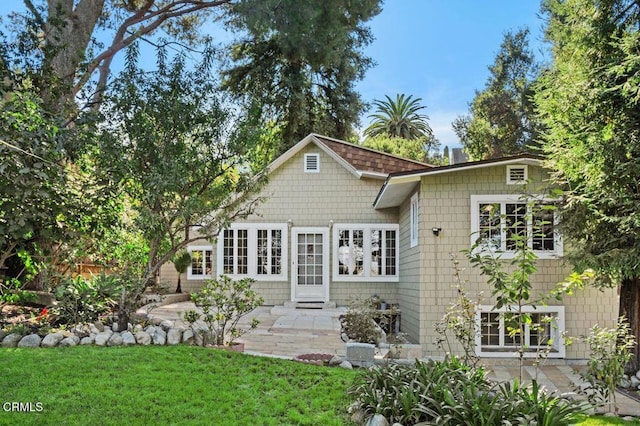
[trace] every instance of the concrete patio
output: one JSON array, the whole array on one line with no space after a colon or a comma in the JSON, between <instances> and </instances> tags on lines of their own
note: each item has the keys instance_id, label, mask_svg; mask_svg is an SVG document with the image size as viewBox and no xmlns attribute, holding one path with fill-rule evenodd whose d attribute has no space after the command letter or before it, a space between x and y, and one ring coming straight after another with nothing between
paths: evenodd
<instances>
[{"instance_id":1,"label":"concrete patio","mask_svg":"<svg viewBox=\"0 0 640 426\"><path fill-rule=\"evenodd\" d=\"M245 342L245 352L252 355L278 357L290 359L302 354L320 353L345 356L345 344L340 338L340 329L339 316L345 312L346 308L322 309L298 309L265 306L258 308L242 319L241 324L246 326L253 318L257 318L260 322L257 328L244 335L239 341ZM523 380L530 380L537 377L537 381L550 391L569 392L582 382L575 367L556 362L551 365L546 365L537 370L532 366L525 366ZM150 310L149 315L155 318L171 320L178 325L189 325L181 318L184 312L195 309L193 302L180 302L161 306ZM499 381L508 381L519 376L519 368L515 365L501 366L496 365L488 367L490 378ZM617 398L621 415L640 416L640 403L618 392Z\"/></svg>"}]
</instances>

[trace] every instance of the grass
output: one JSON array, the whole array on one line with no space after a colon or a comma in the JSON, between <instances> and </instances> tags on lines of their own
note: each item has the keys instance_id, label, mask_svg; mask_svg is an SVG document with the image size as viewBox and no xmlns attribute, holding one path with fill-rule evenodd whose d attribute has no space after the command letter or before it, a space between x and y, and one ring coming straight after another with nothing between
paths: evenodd
<instances>
[{"instance_id":1,"label":"grass","mask_svg":"<svg viewBox=\"0 0 640 426\"><path fill-rule=\"evenodd\" d=\"M36 349L0 349L0 425L201 425L348 425L346 390L359 372L335 368L319 367L285 360L255 357L236 353L190 346L83 347ZM585 416L579 426L621 425L640 425L640 421L627 422L614 418ZM33 412L12 412L5 410L5 402L32 403Z\"/></svg>"},{"instance_id":2,"label":"grass","mask_svg":"<svg viewBox=\"0 0 640 426\"><path fill-rule=\"evenodd\" d=\"M76 425L197 424L208 425L348 425L346 390L358 372L340 369L314 366L291 361L256 357L218 350L187 346L163 347L84 347L37 349L0 349L0 402L31 402L35 411L37 402L42 404L42 412L10 412L0 409L0 424L23 425Z\"/></svg>"}]
</instances>

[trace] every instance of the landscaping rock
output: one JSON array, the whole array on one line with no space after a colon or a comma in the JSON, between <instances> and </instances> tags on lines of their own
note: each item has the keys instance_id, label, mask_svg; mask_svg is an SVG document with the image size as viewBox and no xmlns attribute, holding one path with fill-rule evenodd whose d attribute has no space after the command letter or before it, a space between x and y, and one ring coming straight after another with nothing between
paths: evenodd
<instances>
[{"instance_id":1,"label":"landscaping rock","mask_svg":"<svg viewBox=\"0 0 640 426\"><path fill-rule=\"evenodd\" d=\"M628 380L627 381L627 387L623 386L623 383L621 383L621 386L627 388L631 388L636 389L640 383L640 379L634 375ZM621 382L625 380L623 378L623 380Z\"/></svg>"},{"instance_id":2,"label":"landscaping rock","mask_svg":"<svg viewBox=\"0 0 640 426\"><path fill-rule=\"evenodd\" d=\"M136 324L133 329L133 334L144 331L144 329L142 325L140 324Z\"/></svg>"},{"instance_id":3,"label":"landscaping rock","mask_svg":"<svg viewBox=\"0 0 640 426\"><path fill-rule=\"evenodd\" d=\"M78 336L72 335L74 336L67 337L60 341L59 346L61 347L65 347L76 346L80 343L80 339Z\"/></svg>"},{"instance_id":4,"label":"landscaping rock","mask_svg":"<svg viewBox=\"0 0 640 426\"><path fill-rule=\"evenodd\" d=\"M90 345L94 344L95 340L95 336L91 335L90 336L84 337L81 339L79 344L82 345Z\"/></svg>"},{"instance_id":5,"label":"landscaping rock","mask_svg":"<svg viewBox=\"0 0 640 426\"><path fill-rule=\"evenodd\" d=\"M349 370L353 369L353 366L349 361L345 360L339 366L340 368L349 369Z\"/></svg>"},{"instance_id":6,"label":"landscaping rock","mask_svg":"<svg viewBox=\"0 0 640 426\"><path fill-rule=\"evenodd\" d=\"M105 327L103 323L99 321L93 323L94 327L99 331L97 332L101 332L105 331Z\"/></svg>"},{"instance_id":7,"label":"landscaping rock","mask_svg":"<svg viewBox=\"0 0 640 426\"><path fill-rule=\"evenodd\" d=\"M136 343L136 338L131 332L127 331L121 334L122 338L122 344L126 346L133 345L137 344Z\"/></svg>"},{"instance_id":8,"label":"landscaping rock","mask_svg":"<svg viewBox=\"0 0 640 426\"><path fill-rule=\"evenodd\" d=\"M114 332L110 337L105 345L110 346L118 346L122 345L123 341L123 339L122 335L118 332Z\"/></svg>"},{"instance_id":9,"label":"landscaping rock","mask_svg":"<svg viewBox=\"0 0 640 426\"><path fill-rule=\"evenodd\" d=\"M136 342L141 345L150 345L152 340L150 335L143 331L135 334Z\"/></svg>"},{"instance_id":10,"label":"landscaping rock","mask_svg":"<svg viewBox=\"0 0 640 426\"><path fill-rule=\"evenodd\" d=\"M64 337L63 333L59 332L55 332L57 333L51 333L46 335L43 339L41 343L42 348L43 347L54 347L58 345L64 338Z\"/></svg>"},{"instance_id":11,"label":"landscaping rock","mask_svg":"<svg viewBox=\"0 0 640 426\"><path fill-rule=\"evenodd\" d=\"M380 414L377 414L371 418L366 424L366 426L389 426L389 424L385 417Z\"/></svg>"},{"instance_id":12,"label":"landscaping rock","mask_svg":"<svg viewBox=\"0 0 640 426\"><path fill-rule=\"evenodd\" d=\"M35 334L31 334L22 338L18 343L17 347L23 348L34 347L32 348L39 347L42 340L42 339L39 335Z\"/></svg>"},{"instance_id":13,"label":"landscaping rock","mask_svg":"<svg viewBox=\"0 0 640 426\"><path fill-rule=\"evenodd\" d=\"M160 326L163 320L159 318L151 317L150 316L149 322L154 326Z\"/></svg>"},{"instance_id":14,"label":"landscaping rock","mask_svg":"<svg viewBox=\"0 0 640 426\"><path fill-rule=\"evenodd\" d=\"M201 328L194 330L194 340L195 344L199 346L203 346L206 344L213 344L215 341L215 336L213 332L205 328Z\"/></svg>"},{"instance_id":15,"label":"landscaping rock","mask_svg":"<svg viewBox=\"0 0 640 426\"><path fill-rule=\"evenodd\" d=\"M94 324L90 324L89 326L90 334L94 334L96 335L101 332Z\"/></svg>"},{"instance_id":16,"label":"landscaping rock","mask_svg":"<svg viewBox=\"0 0 640 426\"><path fill-rule=\"evenodd\" d=\"M182 343L191 344L194 342L194 335L193 330L189 329L188 329L186 330L185 330L182 336Z\"/></svg>"},{"instance_id":17,"label":"landscaping rock","mask_svg":"<svg viewBox=\"0 0 640 426\"><path fill-rule=\"evenodd\" d=\"M174 327L174 323L171 321L167 320L164 320L160 323L160 327L166 332L167 332Z\"/></svg>"},{"instance_id":18,"label":"landscaping rock","mask_svg":"<svg viewBox=\"0 0 640 426\"><path fill-rule=\"evenodd\" d=\"M374 365L375 346L372 344L364 343L350 342L346 344L346 358L353 366L364 367L369 367Z\"/></svg>"},{"instance_id":19,"label":"landscaping rock","mask_svg":"<svg viewBox=\"0 0 640 426\"><path fill-rule=\"evenodd\" d=\"M167 344L170 345L176 345L180 343L182 338L182 331L178 329L174 328L172 328L168 331L167 336Z\"/></svg>"},{"instance_id":20,"label":"landscaping rock","mask_svg":"<svg viewBox=\"0 0 640 426\"><path fill-rule=\"evenodd\" d=\"M155 333L156 327L151 325L148 325L144 330L147 334L152 335Z\"/></svg>"},{"instance_id":21,"label":"landscaping rock","mask_svg":"<svg viewBox=\"0 0 640 426\"><path fill-rule=\"evenodd\" d=\"M82 338L90 335L91 331L88 325L87 325L78 324L73 327L72 327L70 331L72 333L80 338Z\"/></svg>"},{"instance_id":22,"label":"landscaping rock","mask_svg":"<svg viewBox=\"0 0 640 426\"><path fill-rule=\"evenodd\" d=\"M337 356L333 356L329 362L329 366L337 366L341 364L344 360L345 359L341 357L336 355Z\"/></svg>"},{"instance_id":23,"label":"landscaping rock","mask_svg":"<svg viewBox=\"0 0 640 426\"><path fill-rule=\"evenodd\" d=\"M1 329L0 330L0 343L8 333Z\"/></svg>"},{"instance_id":24,"label":"landscaping rock","mask_svg":"<svg viewBox=\"0 0 640 426\"><path fill-rule=\"evenodd\" d=\"M100 346L105 346L112 334L111 332L104 331L99 333L98 333L95 338L95 345Z\"/></svg>"},{"instance_id":25,"label":"landscaping rock","mask_svg":"<svg viewBox=\"0 0 640 426\"><path fill-rule=\"evenodd\" d=\"M165 345L166 343L166 335L165 331L161 328L156 328L156 329L152 337L154 346L155 345Z\"/></svg>"},{"instance_id":26,"label":"landscaping rock","mask_svg":"<svg viewBox=\"0 0 640 426\"><path fill-rule=\"evenodd\" d=\"M120 332L119 327L117 322L115 322L111 325L111 329L115 332Z\"/></svg>"},{"instance_id":27,"label":"landscaping rock","mask_svg":"<svg viewBox=\"0 0 640 426\"><path fill-rule=\"evenodd\" d=\"M22 338L22 335L15 333L11 333L4 337L3 341L2 342L2 347L16 347Z\"/></svg>"}]
</instances>

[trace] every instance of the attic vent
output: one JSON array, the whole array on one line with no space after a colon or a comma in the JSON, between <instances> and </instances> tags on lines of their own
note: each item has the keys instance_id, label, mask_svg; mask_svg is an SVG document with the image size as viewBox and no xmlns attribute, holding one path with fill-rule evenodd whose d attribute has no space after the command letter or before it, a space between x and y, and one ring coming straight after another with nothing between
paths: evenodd
<instances>
[{"instance_id":1,"label":"attic vent","mask_svg":"<svg viewBox=\"0 0 640 426\"><path fill-rule=\"evenodd\" d=\"M527 173L527 166L523 165L518 165L514 166L507 166L507 184L525 184L528 178Z\"/></svg>"},{"instance_id":2,"label":"attic vent","mask_svg":"<svg viewBox=\"0 0 640 426\"><path fill-rule=\"evenodd\" d=\"M319 171L319 154L305 154L304 157L304 171L308 173L318 173Z\"/></svg>"}]
</instances>

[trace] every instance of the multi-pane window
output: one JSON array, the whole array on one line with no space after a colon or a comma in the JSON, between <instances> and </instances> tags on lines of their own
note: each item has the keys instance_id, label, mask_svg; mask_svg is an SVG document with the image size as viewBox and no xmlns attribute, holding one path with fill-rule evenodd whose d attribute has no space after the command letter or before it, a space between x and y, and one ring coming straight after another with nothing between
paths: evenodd
<instances>
[{"instance_id":1,"label":"multi-pane window","mask_svg":"<svg viewBox=\"0 0 640 426\"><path fill-rule=\"evenodd\" d=\"M218 248L218 264L222 273L233 276L242 277L251 277L259 280L278 279L276 280L286 279L286 242L287 224L252 224L235 224L221 232Z\"/></svg>"},{"instance_id":2,"label":"multi-pane window","mask_svg":"<svg viewBox=\"0 0 640 426\"><path fill-rule=\"evenodd\" d=\"M213 251L211 246L192 246L187 248L191 258L191 263L187 272L188 279L201 279L210 278L212 274L213 258Z\"/></svg>"},{"instance_id":3,"label":"multi-pane window","mask_svg":"<svg viewBox=\"0 0 640 426\"><path fill-rule=\"evenodd\" d=\"M334 281L362 280L396 281L398 277L398 225L381 224L359 225L340 224L334 226Z\"/></svg>"},{"instance_id":4,"label":"multi-pane window","mask_svg":"<svg viewBox=\"0 0 640 426\"><path fill-rule=\"evenodd\" d=\"M549 357L563 357L565 350L562 335L564 328L564 306L540 306L536 308L529 306L523 307L522 314L522 328L520 328L517 311L506 309L494 310L492 306L481 305L476 313L477 326L479 331L476 336L476 349L479 356L497 357L502 356L511 356L521 347L526 356L535 356L536 351L549 349Z\"/></svg>"},{"instance_id":5,"label":"multi-pane window","mask_svg":"<svg viewBox=\"0 0 640 426\"><path fill-rule=\"evenodd\" d=\"M257 275L278 275L282 273L282 230L278 229L257 229Z\"/></svg>"},{"instance_id":6,"label":"multi-pane window","mask_svg":"<svg viewBox=\"0 0 640 426\"><path fill-rule=\"evenodd\" d=\"M554 227L555 221L553 208L551 204L543 202L531 203L513 196L487 195L473 195L471 199L471 217L472 243L479 243L479 248L503 252L506 258L511 255L518 249L519 245L525 245L535 251L538 256L542 258L562 255L562 246L560 237Z\"/></svg>"}]
</instances>

